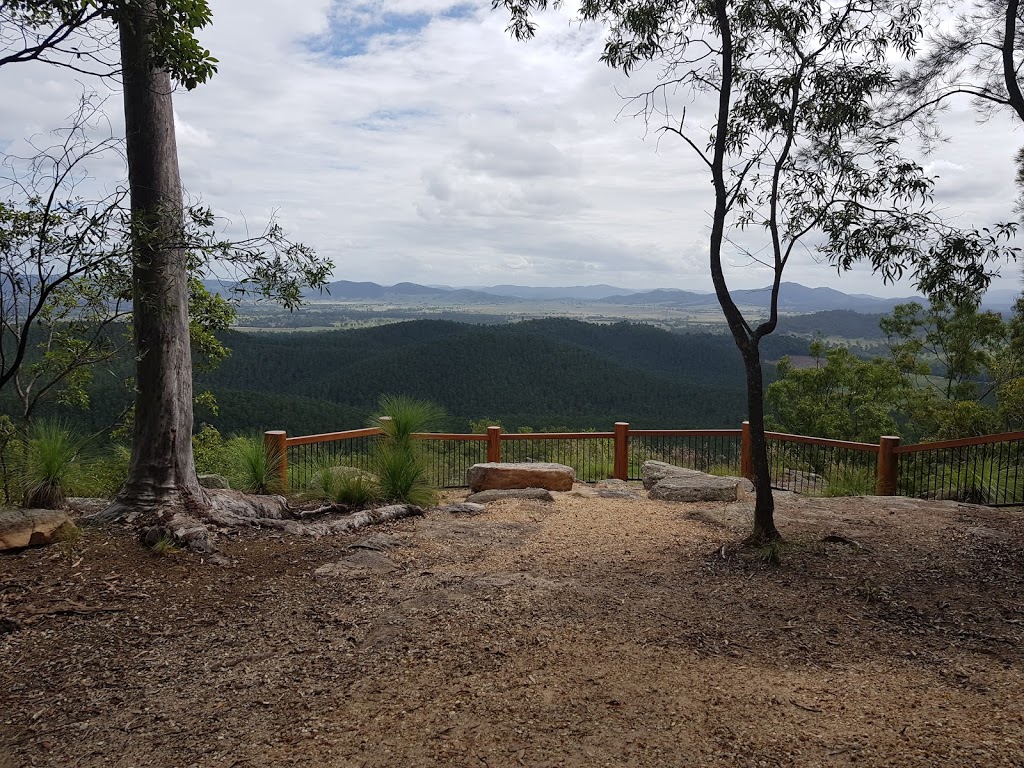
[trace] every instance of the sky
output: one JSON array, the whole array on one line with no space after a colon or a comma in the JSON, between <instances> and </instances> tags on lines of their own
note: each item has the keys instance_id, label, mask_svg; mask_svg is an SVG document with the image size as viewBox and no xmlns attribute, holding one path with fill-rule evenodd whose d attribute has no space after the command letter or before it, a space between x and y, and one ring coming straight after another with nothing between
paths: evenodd
<instances>
[{"instance_id":1,"label":"sky","mask_svg":"<svg viewBox=\"0 0 1024 768\"><path fill-rule=\"evenodd\" d=\"M658 133L634 116L624 97L654 83L656 68L649 67L628 79L600 63L602 28L573 21L571 10L543 14L537 37L526 44L506 34L507 17L484 0L469 3L450 0L210 0L215 22L199 36L220 62L218 74L207 85L174 95L182 179L191 201L211 206L232 233L258 230L274 215L292 236L334 260L334 278L390 284L403 281L456 286L609 284L629 288L711 289L706 256L713 192L705 166L678 138ZM942 119L948 141L922 161L939 178L935 199L946 215L969 227L1013 219L1013 155L1024 140L1013 122L998 116L981 125L968 103L955 103ZM103 89L103 83L34 62L0 69L0 149L21 152L24 139L62 126L84 86ZM788 265L785 280L857 293L907 295L910 285L886 286L863 268L841 276L809 252L799 252ZM762 287L770 281L770 271L735 253L728 259L728 282L736 288ZM116 185L123 176L117 159L93 169L98 184ZM106 105L113 132L123 130L118 96L113 92ZM1020 266L1006 266L997 288L1019 288ZM711 126L699 103L690 105L694 125Z\"/></svg>"}]
</instances>

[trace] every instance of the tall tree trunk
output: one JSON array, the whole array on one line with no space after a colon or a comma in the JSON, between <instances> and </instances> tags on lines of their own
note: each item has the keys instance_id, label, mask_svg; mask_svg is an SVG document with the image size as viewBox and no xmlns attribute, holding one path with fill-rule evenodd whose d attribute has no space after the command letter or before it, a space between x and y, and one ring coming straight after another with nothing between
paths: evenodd
<instances>
[{"instance_id":1,"label":"tall tree trunk","mask_svg":"<svg viewBox=\"0 0 1024 768\"><path fill-rule=\"evenodd\" d=\"M750 543L759 544L780 539L781 537L774 523L774 501L768 463L764 421L764 407L763 376L759 348L755 342L741 349L744 360L747 381L748 419L750 427L751 455L756 496L753 530L748 540Z\"/></svg>"},{"instance_id":2,"label":"tall tree trunk","mask_svg":"<svg viewBox=\"0 0 1024 768\"><path fill-rule=\"evenodd\" d=\"M151 28L155 0L147 0L138 5L128 4L119 23L134 252L133 279L133 317L137 356L136 371L137 381L133 449L128 478L113 506L129 514L151 510L159 513L185 510L194 513L209 507L209 498L198 482L192 448L193 398L188 309L187 254L181 246L183 225L182 197L174 127L171 80L167 72L150 66Z\"/></svg>"}]
</instances>

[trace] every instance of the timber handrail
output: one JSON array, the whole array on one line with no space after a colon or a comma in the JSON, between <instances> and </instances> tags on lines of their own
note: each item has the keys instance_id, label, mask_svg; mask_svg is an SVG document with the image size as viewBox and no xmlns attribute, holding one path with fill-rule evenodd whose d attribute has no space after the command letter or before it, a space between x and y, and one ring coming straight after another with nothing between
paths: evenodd
<instances>
[{"instance_id":1,"label":"timber handrail","mask_svg":"<svg viewBox=\"0 0 1024 768\"><path fill-rule=\"evenodd\" d=\"M1002 442L1008 442L1024 440L1024 432L1019 431L965 438L899 446L893 450L894 454L906 454L927 451L977 446Z\"/></svg>"},{"instance_id":2,"label":"timber handrail","mask_svg":"<svg viewBox=\"0 0 1024 768\"><path fill-rule=\"evenodd\" d=\"M879 444L840 440L766 431L765 435L767 439L785 442L794 442L828 447L875 452L879 452Z\"/></svg>"},{"instance_id":3,"label":"timber handrail","mask_svg":"<svg viewBox=\"0 0 1024 768\"><path fill-rule=\"evenodd\" d=\"M639 437L741 437L742 429L710 429L686 430L642 429L629 429L630 436Z\"/></svg>"}]
</instances>

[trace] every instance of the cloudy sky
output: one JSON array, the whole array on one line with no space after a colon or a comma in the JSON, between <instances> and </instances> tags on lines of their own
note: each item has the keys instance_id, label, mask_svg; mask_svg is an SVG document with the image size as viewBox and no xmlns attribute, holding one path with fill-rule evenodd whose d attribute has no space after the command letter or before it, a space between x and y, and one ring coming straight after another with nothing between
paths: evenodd
<instances>
[{"instance_id":1,"label":"cloudy sky","mask_svg":"<svg viewBox=\"0 0 1024 768\"><path fill-rule=\"evenodd\" d=\"M200 36L221 63L211 83L175 97L183 181L190 195L209 204L237 228L257 228L274 212L292 235L333 259L336 278L388 284L404 281L461 286L497 284L562 285L605 283L634 288L669 287L710 290L706 253L712 188L703 166L679 141L647 131L644 122L623 112L623 94L636 92L656 74L644 71L629 81L599 63L601 29L574 23L570 13L544 15L536 40L518 44L505 33L507 18L484 1L468 3L449 0L211 0L216 22ZM1012 217L1012 156L1024 139L1007 119L978 124L968 104L959 104L944 117L949 142L925 162L940 178L937 195L945 212L967 225L981 226ZM24 137L58 127L82 88L75 78L46 65L26 64L0 70L5 107L0 118L0 145L13 151ZM907 285L888 287L863 270L841 277L807 253L794 257L785 279L878 295L907 294ZM768 282L767 270L735 257L729 279L737 287L758 287ZM1011 265L999 287L1018 287L1020 269ZM115 95L107 104L116 129L120 107Z\"/></svg>"}]
</instances>

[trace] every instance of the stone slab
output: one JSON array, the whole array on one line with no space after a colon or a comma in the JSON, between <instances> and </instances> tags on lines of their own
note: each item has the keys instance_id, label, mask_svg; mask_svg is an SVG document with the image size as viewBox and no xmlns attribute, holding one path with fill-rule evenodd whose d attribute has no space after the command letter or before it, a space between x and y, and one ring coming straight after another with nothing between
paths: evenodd
<instances>
[{"instance_id":1,"label":"stone slab","mask_svg":"<svg viewBox=\"0 0 1024 768\"><path fill-rule=\"evenodd\" d=\"M734 502L740 499L742 491L739 480L735 478L724 478L708 475L701 477L666 477L653 486L649 492L649 498L667 501L690 502Z\"/></svg>"},{"instance_id":2,"label":"stone slab","mask_svg":"<svg viewBox=\"0 0 1024 768\"><path fill-rule=\"evenodd\" d=\"M491 490L540 488L552 491L566 492L571 490L576 478L574 468L562 464L537 462L523 463L511 463L489 462L473 465L468 471L468 484L471 492Z\"/></svg>"}]
</instances>

